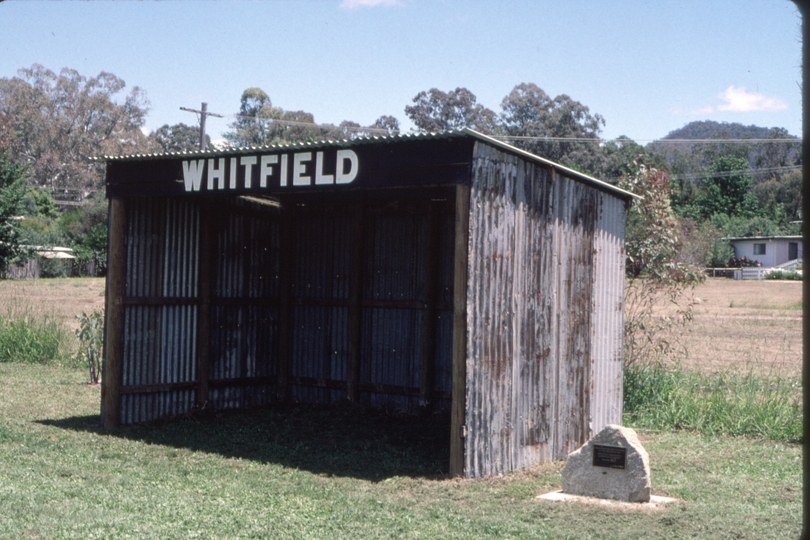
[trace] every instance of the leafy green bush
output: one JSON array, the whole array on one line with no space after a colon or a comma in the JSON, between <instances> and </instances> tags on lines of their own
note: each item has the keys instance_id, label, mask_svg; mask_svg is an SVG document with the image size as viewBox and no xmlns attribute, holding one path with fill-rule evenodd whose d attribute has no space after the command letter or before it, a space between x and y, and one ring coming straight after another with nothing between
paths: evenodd
<instances>
[{"instance_id":1,"label":"leafy green bush","mask_svg":"<svg viewBox=\"0 0 810 540\"><path fill-rule=\"evenodd\" d=\"M765 279L772 280L803 280L803 274L796 271L774 270L765 275Z\"/></svg>"},{"instance_id":2,"label":"leafy green bush","mask_svg":"<svg viewBox=\"0 0 810 540\"><path fill-rule=\"evenodd\" d=\"M659 364L635 364L624 369L624 395L625 421L634 427L661 430L691 430L709 435L720 434L752 436L791 442L803 441L801 398L801 387L799 379L757 376L750 372L744 375L708 375Z\"/></svg>"},{"instance_id":3,"label":"leafy green bush","mask_svg":"<svg viewBox=\"0 0 810 540\"><path fill-rule=\"evenodd\" d=\"M10 305L6 306L6 313L0 314L0 362L10 362L43 364L74 365L69 352L70 346L70 334L63 324L54 315L47 313L35 313L30 307L20 304Z\"/></svg>"}]
</instances>

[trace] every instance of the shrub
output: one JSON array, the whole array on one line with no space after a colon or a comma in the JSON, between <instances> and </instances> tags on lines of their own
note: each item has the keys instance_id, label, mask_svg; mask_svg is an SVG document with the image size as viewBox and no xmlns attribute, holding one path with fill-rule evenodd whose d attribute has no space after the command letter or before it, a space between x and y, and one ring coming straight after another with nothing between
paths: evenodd
<instances>
[{"instance_id":1,"label":"shrub","mask_svg":"<svg viewBox=\"0 0 810 540\"><path fill-rule=\"evenodd\" d=\"M80 343L76 356L78 361L88 366L91 384L98 384L101 373L101 360L104 332L104 311L103 309L94 311L88 315L83 312L76 316L81 327L75 331Z\"/></svg>"},{"instance_id":2,"label":"shrub","mask_svg":"<svg viewBox=\"0 0 810 540\"><path fill-rule=\"evenodd\" d=\"M803 280L803 274L799 272L795 271L778 270L774 270L765 275L765 279L772 280Z\"/></svg>"}]
</instances>

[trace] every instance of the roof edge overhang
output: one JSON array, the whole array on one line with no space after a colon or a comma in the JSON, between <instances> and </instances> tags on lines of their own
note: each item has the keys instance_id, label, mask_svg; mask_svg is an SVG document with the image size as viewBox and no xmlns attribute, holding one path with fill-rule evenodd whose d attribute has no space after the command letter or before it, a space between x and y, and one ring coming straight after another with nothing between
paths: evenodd
<instances>
[{"instance_id":1,"label":"roof edge overhang","mask_svg":"<svg viewBox=\"0 0 810 540\"><path fill-rule=\"evenodd\" d=\"M599 189L610 192L624 199L629 202L635 199L640 200L642 197L626 190L620 188L614 185L591 176L574 170L516 147L492 137L466 127L458 132L467 134L479 140L503 150L539 164L549 167L565 175L595 186Z\"/></svg>"},{"instance_id":2,"label":"roof edge overhang","mask_svg":"<svg viewBox=\"0 0 810 540\"><path fill-rule=\"evenodd\" d=\"M167 159L185 159L229 156L262 152L271 152L301 150L336 147L340 148L389 142L435 140L459 138L471 138L527 160L550 168L564 175L610 193L629 203L642 197L609 183L521 149L502 141L469 128L465 127L461 129L435 133L425 133L384 136L364 137L348 140L310 142L284 145L273 145L242 147L232 147L193 151L119 155L107 155L91 157L91 160L99 162L128 162Z\"/></svg>"}]
</instances>

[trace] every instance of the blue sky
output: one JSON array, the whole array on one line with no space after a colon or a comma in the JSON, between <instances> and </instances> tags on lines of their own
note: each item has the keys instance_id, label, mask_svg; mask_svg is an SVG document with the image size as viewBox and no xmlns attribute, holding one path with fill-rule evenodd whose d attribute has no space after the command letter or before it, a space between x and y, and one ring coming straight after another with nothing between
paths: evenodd
<instances>
[{"instance_id":1,"label":"blue sky","mask_svg":"<svg viewBox=\"0 0 810 540\"><path fill-rule=\"evenodd\" d=\"M198 108L204 100L212 113L236 114L243 89L260 86L278 107L311 112L320 124L352 120L367 126L384 113L396 116L405 128L411 127L403 110L418 92L434 87L447 91L462 86L472 91L481 103L500 113L500 101L520 82L534 82L552 96L564 93L605 117L604 138L626 135L642 142L658 138L696 119L785 127L794 135L801 135L800 16L789 0L631 0L607 2L594 0L474 1L434 0L97 1L71 2L8 0L0 4L0 77L14 77L18 69L38 63L54 71L69 67L88 77L106 70L145 90L151 104L147 128L182 122L196 124L195 114L179 111L180 106ZM216 140L234 119L209 119L209 134Z\"/></svg>"}]
</instances>

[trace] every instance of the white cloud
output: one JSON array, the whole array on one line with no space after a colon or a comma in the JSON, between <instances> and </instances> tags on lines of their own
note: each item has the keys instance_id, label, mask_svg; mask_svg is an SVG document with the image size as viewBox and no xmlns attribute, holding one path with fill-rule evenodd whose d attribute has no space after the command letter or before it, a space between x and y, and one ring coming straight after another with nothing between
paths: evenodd
<instances>
[{"instance_id":1,"label":"white cloud","mask_svg":"<svg viewBox=\"0 0 810 540\"><path fill-rule=\"evenodd\" d=\"M776 98L771 98L759 93L753 92L747 92L744 87L729 86L725 91L717 96L726 103L717 107L719 111L724 111L742 112L765 111L775 111L784 110L788 108L787 104Z\"/></svg>"},{"instance_id":2,"label":"white cloud","mask_svg":"<svg viewBox=\"0 0 810 540\"><path fill-rule=\"evenodd\" d=\"M343 0L340 7L346 9L352 9L364 7L389 6L394 6L403 4L400 0Z\"/></svg>"}]
</instances>

